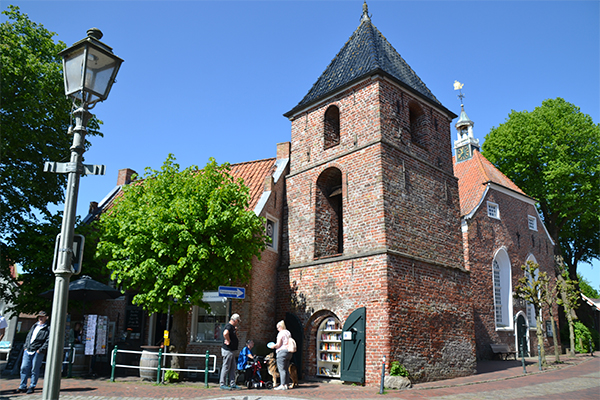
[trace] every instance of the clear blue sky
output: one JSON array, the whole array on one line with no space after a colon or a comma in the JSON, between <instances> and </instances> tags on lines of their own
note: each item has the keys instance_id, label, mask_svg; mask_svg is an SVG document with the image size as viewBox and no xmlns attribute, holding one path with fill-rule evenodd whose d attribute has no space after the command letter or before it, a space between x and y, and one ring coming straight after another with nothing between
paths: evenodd
<instances>
[{"instance_id":1,"label":"clear blue sky","mask_svg":"<svg viewBox=\"0 0 600 400\"><path fill-rule=\"evenodd\" d=\"M219 162L235 163L275 156L276 143L290 140L290 123L282 114L293 108L303 97L358 26L362 10L362 0L312 1L7 1L1 5L15 4L34 21L57 33L56 39L70 45L85 37L87 28L98 27L104 32L103 41L125 60L109 98L93 110L103 122L104 138L93 138L91 150L84 154L86 163L107 165L106 176L93 176L82 178L79 196L78 215L86 215L90 201L99 201L115 186L118 169L131 168L142 174L145 167L160 168L168 153L173 153L182 167L205 164L211 156ZM396 49L439 100L458 115L460 103L453 88L454 79L464 83L466 112L475 123L475 134L482 142L491 128L505 121L511 110L531 110L547 98L561 97L578 106L598 123L600 119L600 1L384 1L368 0L373 23ZM581 271L596 289L600 288L600 266L597 262L593 269L581 267Z\"/></svg>"}]
</instances>

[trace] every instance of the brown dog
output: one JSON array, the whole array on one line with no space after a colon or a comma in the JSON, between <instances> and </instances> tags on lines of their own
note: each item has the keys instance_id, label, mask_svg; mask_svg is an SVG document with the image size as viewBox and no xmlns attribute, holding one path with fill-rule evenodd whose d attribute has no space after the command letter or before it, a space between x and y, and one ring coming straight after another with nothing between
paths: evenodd
<instances>
[{"instance_id":1,"label":"brown dog","mask_svg":"<svg viewBox=\"0 0 600 400\"><path fill-rule=\"evenodd\" d=\"M265 357L265 361L267 362L268 372L272 376L273 380L273 387L277 387L277 379L279 379L279 374L277 366L276 356L274 351ZM289 374L291 382L288 388L293 388L298 386L298 381L297 368L294 363L290 363L289 368Z\"/></svg>"}]
</instances>

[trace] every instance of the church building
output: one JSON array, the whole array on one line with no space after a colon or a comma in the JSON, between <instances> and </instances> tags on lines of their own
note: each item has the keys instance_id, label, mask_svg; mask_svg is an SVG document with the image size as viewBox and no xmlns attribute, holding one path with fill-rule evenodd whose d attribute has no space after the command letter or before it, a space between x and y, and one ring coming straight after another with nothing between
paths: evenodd
<instances>
[{"instance_id":1,"label":"church building","mask_svg":"<svg viewBox=\"0 0 600 400\"><path fill-rule=\"evenodd\" d=\"M461 220L464 250L465 268L470 271L473 297L473 306L478 358L492 358L490 344L505 344L515 351L520 351L519 347L525 339L525 354L531 354L531 349L537 349L536 326L536 316L532 305L514 299L512 295L519 279L525 275L521 268L528 260L539 264L541 270L554 280L554 243L545 227L535 206L536 201L525 193L485 158L479 151L479 140L474 137L473 130L474 123L469 118L461 104L461 113L456 125L458 139L453 143L456 153L454 172L459 181ZM544 314L545 327L545 347L553 346L552 330L549 324L549 315ZM554 316L559 314L555 304Z\"/></svg>"},{"instance_id":2,"label":"church building","mask_svg":"<svg viewBox=\"0 0 600 400\"><path fill-rule=\"evenodd\" d=\"M276 337L275 323L283 319L299 345L293 359L301 375L374 385L379 383L382 359L400 362L409 372L412 381L431 381L475 374L477 358L491 358L489 344L507 343L515 349L516 337L526 336L530 346L535 346L530 306L513 301L512 291L522 273L519 268L528 258L550 267L554 246L536 211L535 202L483 158L464 108L456 125L459 137L455 144L457 155L453 160L451 122L458 116L443 105L373 24L365 2L360 24L306 95L285 115L291 123L291 142L277 144L277 157L232 165L232 175L243 178L251 193L250 207L265 220L272 243L254 263L244 299L230 301L213 292L203 294L212 307L210 312L195 306L190 309L187 353L216 354L220 360L221 330L233 312L241 315L240 340L253 339L259 352ZM159 315L144 316L134 332L140 344L156 344ZM134 171L122 169L117 187L99 204L94 205L86 221L96 219L111 203ZM128 329L128 310L124 310L114 336ZM121 299L135 315L129 298Z\"/></svg>"}]
</instances>

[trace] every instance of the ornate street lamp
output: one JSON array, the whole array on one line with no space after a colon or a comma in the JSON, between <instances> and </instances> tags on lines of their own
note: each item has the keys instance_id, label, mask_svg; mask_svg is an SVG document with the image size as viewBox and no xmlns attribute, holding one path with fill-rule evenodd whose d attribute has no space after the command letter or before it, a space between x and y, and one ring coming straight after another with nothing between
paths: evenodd
<instances>
[{"instance_id":1,"label":"ornate street lamp","mask_svg":"<svg viewBox=\"0 0 600 400\"><path fill-rule=\"evenodd\" d=\"M87 37L58 54L63 57L63 64L65 88L65 93L69 96L79 100L89 105L106 99L114 82L121 64L123 60L112 53L112 48L99 41L103 36L101 31L95 27L87 31Z\"/></svg>"},{"instance_id":2,"label":"ornate street lamp","mask_svg":"<svg viewBox=\"0 0 600 400\"><path fill-rule=\"evenodd\" d=\"M92 114L87 110L94 107L96 103L107 98L121 64L123 60L112 53L112 49L100 41L102 34L99 29L93 28L87 31L88 36L60 53L63 58L63 67L66 95L74 99L73 115L75 120L75 128L69 127L69 133L73 134L70 163L46 162L44 168L45 172L68 173L68 180L64 212L59 242L52 267L55 274L55 284L50 331L50 336L44 381L43 400L54 400L59 398L62 361L63 356L69 285L71 275L80 273L82 268L81 263L75 271L73 265L73 247L76 210L80 175L85 174L104 174L104 166L82 164L82 155L85 151L84 144L87 124Z\"/></svg>"}]
</instances>

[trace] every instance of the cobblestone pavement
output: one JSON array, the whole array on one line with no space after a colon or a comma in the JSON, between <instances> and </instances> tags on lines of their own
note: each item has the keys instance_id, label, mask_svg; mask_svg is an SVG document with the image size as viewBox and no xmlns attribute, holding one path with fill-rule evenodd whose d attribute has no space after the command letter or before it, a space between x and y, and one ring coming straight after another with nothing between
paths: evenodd
<instances>
[{"instance_id":1,"label":"cobblestone pavement","mask_svg":"<svg viewBox=\"0 0 600 400\"><path fill-rule=\"evenodd\" d=\"M134 400L147 399L180 400L208 399L213 400L279 400L352 399L360 400L381 399L481 400L492 399L549 399L600 400L600 356L579 355L573 358L561 357L565 364L557 365L551 364L547 370L539 372L535 359L527 359L527 374L523 375L523 368L520 361L495 361L479 362L478 373L472 376L441 381L417 384L412 389L400 390L386 390L384 394L379 395L379 388L318 381L301 382L300 387L283 392L268 390L242 389L238 391L225 392L219 389L216 384L210 383L209 388L205 388L203 383L186 383L159 385L141 381L137 377L117 378L115 383L105 378L91 379L62 379L60 400ZM18 377L0 378L0 400L38 400L42 398L41 389L36 390L32 395L13 393L19 382ZM38 387L43 387L43 380L39 381ZM548 362L554 358L548 357Z\"/></svg>"}]
</instances>

